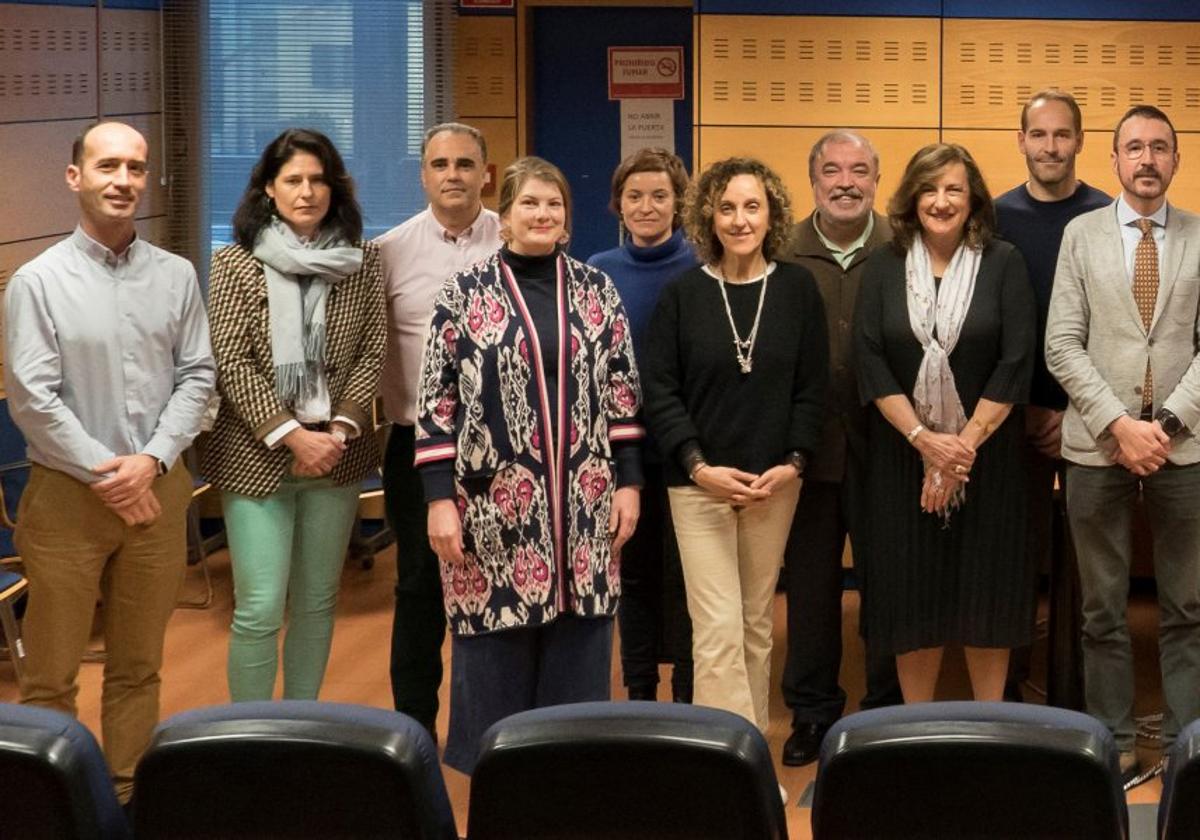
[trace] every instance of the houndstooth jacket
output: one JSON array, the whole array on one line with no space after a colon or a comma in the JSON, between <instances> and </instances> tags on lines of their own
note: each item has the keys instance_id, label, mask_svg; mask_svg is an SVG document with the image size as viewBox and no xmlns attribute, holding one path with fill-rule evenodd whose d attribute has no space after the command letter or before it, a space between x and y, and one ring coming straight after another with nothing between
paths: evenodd
<instances>
[{"instance_id":1,"label":"houndstooth jacket","mask_svg":"<svg viewBox=\"0 0 1200 840\"><path fill-rule=\"evenodd\" d=\"M285 445L270 450L262 441L273 430L294 416L276 395L269 323L266 279L261 263L239 245L230 245L213 255L210 275L209 310L213 349L217 362L220 409L205 450L203 469L205 477L221 490L261 498L274 492L291 466L291 452ZM330 287L326 311L327 335L325 370L334 414L353 419L364 433L348 442L348 448L330 476L341 486L357 482L379 463L378 445L373 431L371 409L386 348L386 311L378 246L365 241L362 269Z\"/></svg>"}]
</instances>

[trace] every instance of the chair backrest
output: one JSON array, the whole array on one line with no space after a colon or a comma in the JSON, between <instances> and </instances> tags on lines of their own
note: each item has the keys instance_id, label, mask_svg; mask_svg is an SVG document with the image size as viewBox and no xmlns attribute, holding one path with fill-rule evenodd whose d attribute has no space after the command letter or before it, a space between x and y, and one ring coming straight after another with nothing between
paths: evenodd
<instances>
[{"instance_id":1,"label":"chair backrest","mask_svg":"<svg viewBox=\"0 0 1200 840\"><path fill-rule=\"evenodd\" d=\"M360 706L304 701L237 703L195 710L174 716L160 724L136 771L134 820L137 838L281 838L386 837L407 840L456 840L457 834L433 742L427 732L412 719L395 712Z\"/></svg>"},{"instance_id":2,"label":"chair backrest","mask_svg":"<svg viewBox=\"0 0 1200 840\"><path fill-rule=\"evenodd\" d=\"M468 836L473 840L529 840L570 837L574 840L684 840L740 840L786 840L787 830L778 784L765 740L754 726L739 716L713 709L677 704L632 702L572 704L520 713L498 722L483 736L479 761L472 779Z\"/></svg>"},{"instance_id":3,"label":"chair backrest","mask_svg":"<svg viewBox=\"0 0 1200 840\"><path fill-rule=\"evenodd\" d=\"M1192 721L1179 735L1170 751L1167 770L1163 780L1163 789L1158 811L1158 837L1162 840L1192 840L1200 836L1200 721Z\"/></svg>"},{"instance_id":4,"label":"chair backrest","mask_svg":"<svg viewBox=\"0 0 1200 840\"><path fill-rule=\"evenodd\" d=\"M91 733L75 719L59 712L22 705L0 703L0 794L5 804L0 818L0 838L54 837L81 840L115 840L129 837L129 828L114 792L103 754Z\"/></svg>"},{"instance_id":5,"label":"chair backrest","mask_svg":"<svg viewBox=\"0 0 1200 840\"><path fill-rule=\"evenodd\" d=\"M7 526L16 521L17 506L28 479L29 465L26 459L26 444L23 436L12 420L8 407L7 399L0 399L0 503L0 523ZM11 532L5 527L0 529L0 557L12 556L16 554Z\"/></svg>"},{"instance_id":6,"label":"chair backrest","mask_svg":"<svg viewBox=\"0 0 1200 840\"><path fill-rule=\"evenodd\" d=\"M1128 835L1128 817L1118 771L1118 753L1110 733L1095 719L1073 711L1024 704L955 702L921 704L874 710L851 715L836 723L823 742L814 793L812 819L814 840L882 840L919 837L927 840L974 838L1021 838L1029 840L1070 837L1120 840Z\"/></svg>"}]
</instances>

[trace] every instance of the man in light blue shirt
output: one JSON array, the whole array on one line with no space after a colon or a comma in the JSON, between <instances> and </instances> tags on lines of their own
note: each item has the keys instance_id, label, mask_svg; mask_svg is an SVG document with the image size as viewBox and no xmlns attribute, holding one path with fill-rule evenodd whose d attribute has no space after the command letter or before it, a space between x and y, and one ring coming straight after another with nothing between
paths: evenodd
<instances>
[{"instance_id":1,"label":"man in light blue shirt","mask_svg":"<svg viewBox=\"0 0 1200 840\"><path fill-rule=\"evenodd\" d=\"M134 221L147 178L148 144L135 129L117 122L102 122L87 128L76 141L65 181L80 201L80 221L74 233L16 271L5 292L5 382L11 415L26 438L32 469L20 506L15 537L31 585L24 628L27 662L21 685L21 702L75 713L79 663L88 641L97 600L102 597L106 652L101 719L104 748L121 802L131 796L133 771L157 721L163 639L185 565L187 512L192 480L178 457L194 438L216 381L207 323L195 273L190 263L137 238Z\"/></svg>"}]
</instances>

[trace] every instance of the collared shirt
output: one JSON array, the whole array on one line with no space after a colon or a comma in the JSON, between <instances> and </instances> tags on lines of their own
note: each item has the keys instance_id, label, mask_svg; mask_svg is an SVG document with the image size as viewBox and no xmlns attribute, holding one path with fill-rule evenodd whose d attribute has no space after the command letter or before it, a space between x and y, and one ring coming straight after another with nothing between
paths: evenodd
<instances>
[{"instance_id":1,"label":"collared shirt","mask_svg":"<svg viewBox=\"0 0 1200 840\"><path fill-rule=\"evenodd\" d=\"M813 226L822 244L829 250L830 254L843 270L847 269L857 253L864 247L874 228L874 213L868 215L867 223L859 237L844 249L827 238L822 231L819 222L819 211L814 217Z\"/></svg>"},{"instance_id":2,"label":"collared shirt","mask_svg":"<svg viewBox=\"0 0 1200 840\"><path fill-rule=\"evenodd\" d=\"M389 335L388 350L380 380L380 387L386 416L396 424L413 425L416 419L416 399L421 362L435 299L448 278L495 253L501 247L499 218L495 212L483 208L472 225L454 237L438 221L429 207L376 239L381 252L389 317Z\"/></svg>"},{"instance_id":3,"label":"collared shirt","mask_svg":"<svg viewBox=\"0 0 1200 840\"><path fill-rule=\"evenodd\" d=\"M118 256L79 229L19 269L8 283L5 298L5 382L11 415L26 438L30 460L88 483L100 479L91 468L117 455L149 454L170 467L199 431L202 417L215 386L216 370L210 347L208 325L195 271L188 262L137 238Z\"/></svg>"},{"instance_id":4,"label":"collared shirt","mask_svg":"<svg viewBox=\"0 0 1200 840\"><path fill-rule=\"evenodd\" d=\"M1157 246L1160 278L1162 273L1165 248L1168 205L1166 201L1150 216L1144 217L1130 206L1122 193L1116 201L1117 220L1121 230L1127 276L1131 286L1134 278L1135 251L1143 235L1136 224L1140 218L1149 218L1154 224L1152 234Z\"/></svg>"}]
</instances>

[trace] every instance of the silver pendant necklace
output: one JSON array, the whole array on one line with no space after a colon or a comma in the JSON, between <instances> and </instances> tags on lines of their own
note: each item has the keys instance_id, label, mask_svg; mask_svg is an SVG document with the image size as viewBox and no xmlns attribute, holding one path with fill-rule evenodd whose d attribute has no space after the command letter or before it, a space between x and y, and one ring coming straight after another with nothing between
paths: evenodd
<instances>
[{"instance_id":1,"label":"silver pendant necklace","mask_svg":"<svg viewBox=\"0 0 1200 840\"><path fill-rule=\"evenodd\" d=\"M745 375L752 372L753 361L752 357L760 322L769 274L769 270L765 269L760 278L762 282L755 318L749 335L744 340L740 337L734 319L725 287L726 281L721 275L717 278L722 298L733 336L736 356L740 372ZM755 278L745 282L749 283L756 282Z\"/></svg>"}]
</instances>

